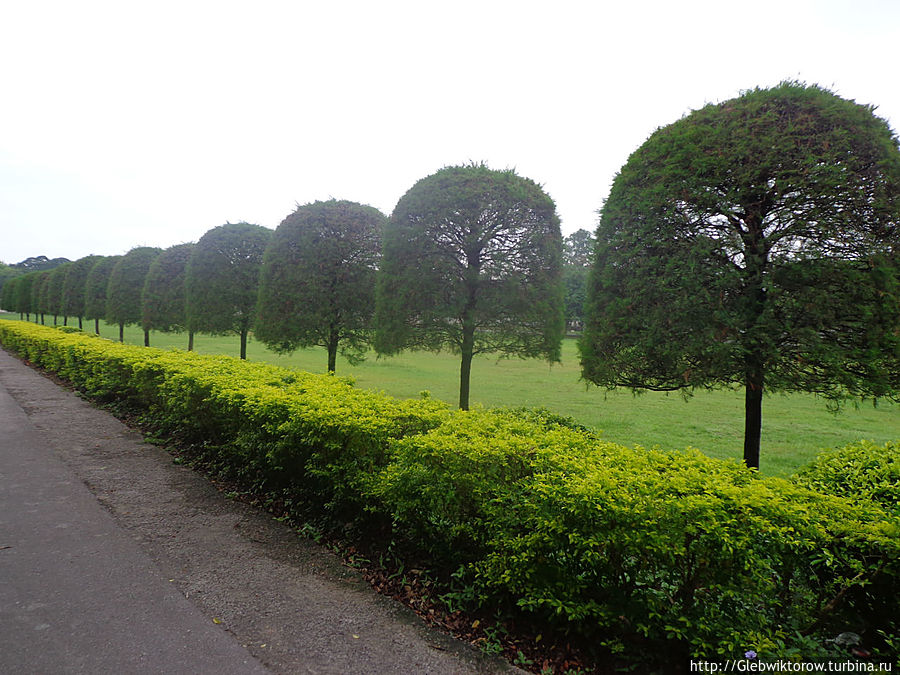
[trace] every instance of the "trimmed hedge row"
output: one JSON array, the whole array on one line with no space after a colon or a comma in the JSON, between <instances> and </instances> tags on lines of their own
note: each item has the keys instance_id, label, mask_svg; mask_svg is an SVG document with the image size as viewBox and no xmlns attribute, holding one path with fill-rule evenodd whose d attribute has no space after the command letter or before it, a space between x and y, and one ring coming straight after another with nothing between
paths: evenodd
<instances>
[{"instance_id":1,"label":"trimmed hedge row","mask_svg":"<svg viewBox=\"0 0 900 675\"><path fill-rule=\"evenodd\" d=\"M224 464L321 512L332 524L361 519L379 523L397 545L438 569L454 571L457 595L486 606L512 609L569 638L627 654L622 658L738 657L751 648L764 657L826 654L826 640L845 630L862 634L866 645L889 654L891 637L900 631L900 519L876 504L823 494L783 480L764 478L738 464L713 460L696 451L673 453L607 444L584 428L544 411L489 410L457 411L432 400L403 401L352 387L346 380L233 359L129 346L21 322L0 321L0 344L61 376L92 397L124 401L141 411L165 432L204 446Z\"/></svg>"}]
</instances>

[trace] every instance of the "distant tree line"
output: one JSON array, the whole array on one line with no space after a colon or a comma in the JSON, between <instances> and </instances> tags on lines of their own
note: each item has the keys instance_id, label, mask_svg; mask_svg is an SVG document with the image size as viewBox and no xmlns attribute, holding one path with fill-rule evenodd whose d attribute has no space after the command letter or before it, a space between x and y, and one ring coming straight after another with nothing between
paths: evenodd
<instances>
[{"instance_id":1,"label":"distant tree line","mask_svg":"<svg viewBox=\"0 0 900 675\"><path fill-rule=\"evenodd\" d=\"M338 352L354 363L372 346L379 355L410 349L449 350L460 355L459 406L468 409L472 358L481 352L558 361L564 329L578 330L583 379L601 386L688 392L698 387L743 387L746 393L745 462L758 467L762 400L765 391L810 391L836 404L847 397L900 397L900 150L896 136L872 110L817 87L788 82L693 112L676 123L660 128L630 157L614 181L594 235L582 229L563 240L554 203L538 184L511 171L496 171L480 164L444 168L412 185L389 217L369 206L338 200L300 205L274 231L244 222L211 228L198 242L165 249L137 248L122 256L92 256L46 269L47 259L32 259L18 277L0 267L2 307L37 321L73 317L118 325L141 325L149 345L149 331L187 332L189 349L195 332L238 335L243 359L249 333L279 353L315 345L326 348L328 371L334 372Z\"/></svg>"}]
</instances>

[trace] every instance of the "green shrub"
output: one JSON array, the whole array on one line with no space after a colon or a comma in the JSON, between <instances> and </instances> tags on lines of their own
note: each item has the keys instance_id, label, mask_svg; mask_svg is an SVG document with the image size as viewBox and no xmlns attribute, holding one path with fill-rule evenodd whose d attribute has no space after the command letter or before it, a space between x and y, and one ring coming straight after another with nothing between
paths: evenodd
<instances>
[{"instance_id":1,"label":"green shrub","mask_svg":"<svg viewBox=\"0 0 900 675\"><path fill-rule=\"evenodd\" d=\"M796 483L821 492L855 500L862 499L873 500L900 517L900 442L888 442L883 447L865 440L840 448L823 452L812 462L797 473L793 479Z\"/></svg>"},{"instance_id":2,"label":"green shrub","mask_svg":"<svg viewBox=\"0 0 900 675\"><path fill-rule=\"evenodd\" d=\"M464 596L488 608L512 610L568 640L604 645L633 663L652 655L730 658L752 649L765 657L826 654L826 639L846 630L862 634L867 646L889 655L891 636L900 632L900 523L896 511L897 443L880 448L861 443L824 457L796 479L801 485L764 477L738 464L710 459L697 451L661 452L608 444L573 421L543 410L454 410L430 399L400 401L379 393L358 390L345 380L229 358L136 347L16 321L0 321L0 344L68 379L86 394L138 410L161 431L200 445L211 460L242 478L278 494L334 527L353 522L392 539L403 552L466 583Z\"/></svg>"}]
</instances>

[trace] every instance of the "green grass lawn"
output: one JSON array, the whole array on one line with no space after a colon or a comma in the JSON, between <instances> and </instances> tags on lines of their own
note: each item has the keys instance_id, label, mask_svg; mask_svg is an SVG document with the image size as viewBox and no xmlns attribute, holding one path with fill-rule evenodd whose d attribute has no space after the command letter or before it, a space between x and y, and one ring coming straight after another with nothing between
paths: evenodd
<instances>
[{"instance_id":1,"label":"green grass lawn","mask_svg":"<svg viewBox=\"0 0 900 675\"><path fill-rule=\"evenodd\" d=\"M482 356L473 363L471 397L472 405L497 406L543 406L600 430L605 438L620 444L680 449L691 446L717 458L741 458L743 438L743 391L699 391L686 401L681 395L649 392L636 396L627 391L605 391L581 382L575 341L564 341L562 362L551 366L545 362ZM821 449L840 446L865 438L879 443L900 438L900 406L880 403L876 408L871 402L848 407L835 416L827 411L824 400L806 394L771 395L764 400L761 470L768 475L787 476L814 457ZM396 357L378 359L372 353L364 363L355 367L338 358L337 375L352 376L359 387L381 390L400 398L417 397L426 389L434 397L455 404L458 397L459 357L448 353L409 352ZM314 372L326 371L326 355L324 349L301 350L290 355L273 354L263 344L250 340L247 357ZM196 335L194 348L201 353L238 355L238 336L216 337ZM163 348L186 348L187 336L152 333L151 346ZM135 327L126 327L126 342L143 345L143 333ZM118 327L101 324L101 335L111 339L118 339Z\"/></svg>"}]
</instances>

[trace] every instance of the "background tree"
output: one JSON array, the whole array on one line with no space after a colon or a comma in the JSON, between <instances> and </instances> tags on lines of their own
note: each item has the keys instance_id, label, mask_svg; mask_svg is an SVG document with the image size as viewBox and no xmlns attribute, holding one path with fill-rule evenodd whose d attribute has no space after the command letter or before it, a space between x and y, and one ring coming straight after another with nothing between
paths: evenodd
<instances>
[{"instance_id":1,"label":"background tree","mask_svg":"<svg viewBox=\"0 0 900 675\"><path fill-rule=\"evenodd\" d=\"M40 256L30 257L18 263L10 265L10 267L20 270L24 273L34 271L43 271L52 269L63 264L71 261L66 258L58 258L50 259L42 255Z\"/></svg>"},{"instance_id":2,"label":"background tree","mask_svg":"<svg viewBox=\"0 0 900 675\"><path fill-rule=\"evenodd\" d=\"M102 256L90 255L72 262L67 268L62 290L62 303L64 315L78 317L79 330L83 327L83 318L85 314L85 291L88 275L95 264L100 260Z\"/></svg>"},{"instance_id":3,"label":"background tree","mask_svg":"<svg viewBox=\"0 0 900 675\"><path fill-rule=\"evenodd\" d=\"M0 306L4 311L16 312L16 302L15 300L17 291L18 275L8 277L4 280L4 284L0 290Z\"/></svg>"},{"instance_id":4,"label":"background tree","mask_svg":"<svg viewBox=\"0 0 900 675\"><path fill-rule=\"evenodd\" d=\"M146 277L151 265L161 252L159 248L147 247L139 247L131 250L118 260L110 275L107 293L106 320L110 323L119 325L119 341L124 342L124 325L141 324L142 314L141 297ZM149 330L144 328L144 345L149 347Z\"/></svg>"},{"instance_id":5,"label":"background tree","mask_svg":"<svg viewBox=\"0 0 900 675\"><path fill-rule=\"evenodd\" d=\"M84 317L89 320L94 320L95 328L95 333L99 335L99 320L106 318L107 300L107 291L111 274L121 256L106 256L99 259L92 268L87 277L85 287L85 294Z\"/></svg>"},{"instance_id":6,"label":"background tree","mask_svg":"<svg viewBox=\"0 0 900 675\"><path fill-rule=\"evenodd\" d=\"M145 331L154 330L173 333L184 332L187 328L187 321L185 291L186 268L194 247L191 242L166 248L151 264L145 280L142 296L142 326ZM189 331L188 342L188 351L193 349L193 332Z\"/></svg>"},{"instance_id":7,"label":"background tree","mask_svg":"<svg viewBox=\"0 0 900 675\"><path fill-rule=\"evenodd\" d=\"M327 349L327 369L334 373L338 350L353 363L360 360L372 336L376 272L381 250L381 234L386 217L375 208L352 202L331 200L300 206L278 226L266 250L262 268L255 336L277 352L291 352L300 347L321 346Z\"/></svg>"},{"instance_id":8,"label":"background tree","mask_svg":"<svg viewBox=\"0 0 900 675\"><path fill-rule=\"evenodd\" d=\"M32 296L31 300L31 304L36 314L36 323L39 315L39 321L41 325L45 324L45 316L51 312L49 296L50 276L50 269L43 270L34 272L35 279L31 289Z\"/></svg>"},{"instance_id":9,"label":"background tree","mask_svg":"<svg viewBox=\"0 0 900 675\"><path fill-rule=\"evenodd\" d=\"M494 171L481 164L446 168L417 182L399 201L385 229L382 268L377 289L376 351L390 355L406 348L438 350L445 346L461 354L459 406L468 409L472 357L483 352L559 360L564 324L561 277L561 234L553 200L535 183L510 171Z\"/></svg>"},{"instance_id":10,"label":"background tree","mask_svg":"<svg viewBox=\"0 0 900 675\"><path fill-rule=\"evenodd\" d=\"M14 298L15 311L24 316L26 321L30 320L30 314L35 312L32 296L32 291L38 272L31 272L23 275L16 280L16 292Z\"/></svg>"},{"instance_id":11,"label":"background tree","mask_svg":"<svg viewBox=\"0 0 900 675\"><path fill-rule=\"evenodd\" d=\"M54 315L54 325L56 325L58 316L63 316L63 325L67 325L67 316L64 310L63 301L63 288L67 272L72 263L68 262L51 269L47 291L47 303L48 311Z\"/></svg>"},{"instance_id":12,"label":"background tree","mask_svg":"<svg viewBox=\"0 0 900 675\"><path fill-rule=\"evenodd\" d=\"M212 334L237 333L240 337L240 358L245 359L248 333L254 322L260 271L265 250L273 231L250 223L229 223L209 230L197 243L187 266L186 285L188 324L190 330Z\"/></svg>"},{"instance_id":13,"label":"background tree","mask_svg":"<svg viewBox=\"0 0 900 675\"><path fill-rule=\"evenodd\" d=\"M570 329L580 329L583 324L583 318L586 295L586 289L591 260L593 255L594 241L593 235L588 230L580 229L563 239L563 278L566 321Z\"/></svg>"},{"instance_id":14,"label":"background tree","mask_svg":"<svg viewBox=\"0 0 900 675\"><path fill-rule=\"evenodd\" d=\"M887 123L873 114L873 108L848 101L818 87L784 82L771 90L753 90L734 100L707 106L654 133L629 159L614 182L598 226L595 262L590 282L586 328L580 347L584 378L600 385L664 390L736 385L745 388L745 462L758 468L763 391L812 391L836 403L853 396L896 396L900 384L897 276L894 268L900 236L900 149Z\"/></svg>"},{"instance_id":15,"label":"background tree","mask_svg":"<svg viewBox=\"0 0 900 675\"><path fill-rule=\"evenodd\" d=\"M2 262L0 262L0 293L4 287L7 281L17 278L23 273L22 270L13 267Z\"/></svg>"}]
</instances>

